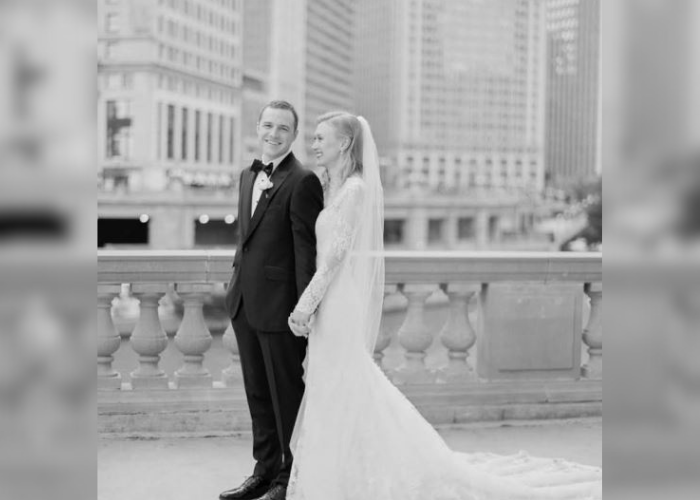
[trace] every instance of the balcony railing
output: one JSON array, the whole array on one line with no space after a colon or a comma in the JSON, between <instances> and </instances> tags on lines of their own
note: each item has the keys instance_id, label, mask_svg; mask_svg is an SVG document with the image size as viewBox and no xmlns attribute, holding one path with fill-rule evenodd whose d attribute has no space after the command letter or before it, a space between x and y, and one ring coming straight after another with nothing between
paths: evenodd
<instances>
[{"instance_id":1,"label":"balcony railing","mask_svg":"<svg viewBox=\"0 0 700 500\"><path fill-rule=\"evenodd\" d=\"M559 417L601 414L602 403L602 256L598 254L515 253L386 252L385 319L391 304L402 303L400 325L396 331L384 325L374 350L374 359L430 420L436 423L489 419ZM213 339L203 313L205 298L230 280L233 251L106 251L98 253L98 378L102 431L145 432L167 429L178 431L223 431L247 428L248 419L235 336L230 324L223 335L223 345L229 351L230 363L216 379L203 363L210 352ZM140 303L140 312L127 344L114 326L112 313L113 299L122 293L124 283ZM175 291L184 303L183 317L172 340L167 335L158 313L159 302L168 291ZM138 358L128 384L114 367L114 358L130 348ZM161 357L171 341L181 356L180 367L169 373L162 367ZM445 363L437 367L425 362L429 352L443 350ZM385 356L390 345L400 347L398 363L387 363ZM427 317L436 313L444 315L437 328ZM436 296L442 297L442 306L436 309L431 306Z\"/></svg>"}]
</instances>

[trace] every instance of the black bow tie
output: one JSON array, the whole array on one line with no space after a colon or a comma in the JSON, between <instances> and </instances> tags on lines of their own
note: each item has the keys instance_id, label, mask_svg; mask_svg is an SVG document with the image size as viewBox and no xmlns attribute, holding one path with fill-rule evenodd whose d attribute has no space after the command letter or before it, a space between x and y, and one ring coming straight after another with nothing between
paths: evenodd
<instances>
[{"instance_id":1,"label":"black bow tie","mask_svg":"<svg viewBox=\"0 0 700 500\"><path fill-rule=\"evenodd\" d=\"M273 169L273 163L271 162L266 165L262 163L259 159L255 159L251 167L252 171L257 174L261 171L265 172L268 177L270 177L272 173Z\"/></svg>"}]
</instances>

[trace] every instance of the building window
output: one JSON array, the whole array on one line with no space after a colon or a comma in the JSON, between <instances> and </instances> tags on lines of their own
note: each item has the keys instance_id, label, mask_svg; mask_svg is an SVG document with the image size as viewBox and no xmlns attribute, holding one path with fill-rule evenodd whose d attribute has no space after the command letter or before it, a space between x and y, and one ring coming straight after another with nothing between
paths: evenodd
<instances>
[{"instance_id":1,"label":"building window","mask_svg":"<svg viewBox=\"0 0 700 500\"><path fill-rule=\"evenodd\" d=\"M463 217L458 219L458 240L472 240L475 236L474 217Z\"/></svg>"},{"instance_id":2,"label":"building window","mask_svg":"<svg viewBox=\"0 0 700 500\"><path fill-rule=\"evenodd\" d=\"M219 115L219 119L218 142L219 142L218 147L218 163L224 163L224 155L223 151L224 143L224 138L223 134L224 130L224 119L223 115Z\"/></svg>"},{"instance_id":3,"label":"building window","mask_svg":"<svg viewBox=\"0 0 700 500\"><path fill-rule=\"evenodd\" d=\"M234 141L234 118L230 118L229 121L229 156L228 161L229 159L229 164L233 165Z\"/></svg>"},{"instance_id":4,"label":"building window","mask_svg":"<svg viewBox=\"0 0 700 500\"><path fill-rule=\"evenodd\" d=\"M206 158L208 163L212 163L212 135L213 117L212 113L207 113L207 147L206 145L207 154Z\"/></svg>"},{"instance_id":5,"label":"building window","mask_svg":"<svg viewBox=\"0 0 700 500\"><path fill-rule=\"evenodd\" d=\"M181 160L187 160L188 150L187 152L188 129L188 118L189 116L187 108L183 107L182 110L182 117L181 140Z\"/></svg>"},{"instance_id":6,"label":"building window","mask_svg":"<svg viewBox=\"0 0 700 500\"><path fill-rule=\"evenodd\" d=\"M428 219L428 243L441 243L443 239L443 231L444 219Z\"/></svg>"},{"instance_id":7,"label":"building window","mask_svg":"<svg viewBox=\"0 0 700 500\"><path fill-rule=\"evenodd\" d=\"M195 112L195 124L194 141L194 145L195 161L198 162L200 161L200 141L201 119L201 113L198 109Z\"/></svg>"},{"instance_id":8,"label":"building window","mask_svg":"<svg viewBox=\"0 0 700 500\"><path fill-rule=\"evenodd\" d=\"M388 245L393 244L399 244L403 243L404 237L404 232L405 220L399 219L386 219L384 225L384 243Z\"/></svg>"},{"instance_id":9,"label":"building window","mask_svg":"<svg viewBox=\"0 0 700 500\"><path fill-rule=\"evenodd\" d=\"M105 21L105 28L107 33L117 33L119 29L119 17L117 13L107 13Z\"/></svg>"},{"instance_id":10,"label":"building window","mask_svg":"<svg viewBox=\"0 0 700 500\"><path fill-rule=\"evenodd\" d=\"M107 126L106 157L112 159L120 159L127 160L131 158L132 140L132 128L131 105L130 101L126 100L111 100L106 102L107 110Z\"/></svg>"},{"instance_id":11,"label":"building window","mask_svg":"<svg viewBox=\"0 0 700 500\"><path fill-rule=\"evenodd\" d=\"M499 216L490 216L488 220L488 225L489 239L492 241L498 239L499 220Z\"/></svg>"},{"instance_id":12,"label":"building window","mask_svg":"<svg viewBox=\"0 0 700 500\"><path fill-rule=\"evenodd\" d=\"M174 132L175 110L175 105L168 105L167 112L167 123L166 132L167 136L166 149L166 159L174 159Z\"/></svg>"}]
</instances>

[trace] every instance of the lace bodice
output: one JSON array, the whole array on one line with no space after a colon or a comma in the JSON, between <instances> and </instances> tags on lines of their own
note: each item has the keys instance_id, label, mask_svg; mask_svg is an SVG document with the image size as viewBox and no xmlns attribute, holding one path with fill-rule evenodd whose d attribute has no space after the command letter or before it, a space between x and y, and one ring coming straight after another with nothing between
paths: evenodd
<instances>
[{"instance_id":1,"label":"lace bodice","mask_svg":"<svg viewBox=\"0 0 700 500\"><path fill-rule=\"evenodd\" d=\"M364 181L358 177L349 177L339 190L335 197L331 199L319 215L316 224L317 248L317 270L298 302L295 310L310 314L315 312L325 293L352 246L359 225L359 221L364 194Z\"/></svg>"}]
</instances>

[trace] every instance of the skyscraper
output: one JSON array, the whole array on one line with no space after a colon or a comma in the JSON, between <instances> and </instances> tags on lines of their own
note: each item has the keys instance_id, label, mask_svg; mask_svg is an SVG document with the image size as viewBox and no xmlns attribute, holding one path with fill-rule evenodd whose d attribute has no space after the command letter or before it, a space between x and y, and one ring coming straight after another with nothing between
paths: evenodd
<instances>
[{"instance_id":1,"label":"skyscraper","mask_svg":"<svg viewBox=\"0 0 700 500\"><path fill-rule=\"evenodd\" d=\"M98 157L105 190L127 184L130 190L147 189L162 190L175 181L191 182L197 174L200 183L230 183L240 165L240 130L242 71L241 0L223 0L216 2L201 0L98 0Z\"/></svg>"},{"instance_id":2,"label":"skyscraper","mask_svg":"<svg viewBox=\"0 0 700 500\"><path fill-rule=\"evenodd\" d=\"M600 93L601 89L600 58L600 0L547 0L547 26L548 30L547 117L546 171L549 184L555 187L565 188L577 183L589 181L595 178L600 169Z\"/></svg>"},{"instance_id":3,"label":"skyscraper","mask_svg":"<svg viewBox=\"0 0 700 500\"><path fill-rule=\"evenodd\" d=\"M358 111L368 117L373 126L380 153L388 163L385 182L401 187L417 184L440 190L474 189L539 190L543 184L545 77L545 11L542 2L535 0L390 0L382 2L358 0L358 16L364 21L357 24L356 77L356 100Z\"/></svg>"},{"instance_id":4,"label":"skyscraper","mask_svg":"<svg viewBox=\"0 0 700 500\"><path fill-rule=\"evenodd\" d=\"M246 146L246 161L258 154L255 136L255 126L260 108L271 99L286 99L296 107L300 119L299 135L293 149L302 162L309 153L317 116L332 109L352 109L353 31L354 12L352 3L329 0L244 0L244 101L243 105L244 139Z\"/></svg>"}]
</instances>

